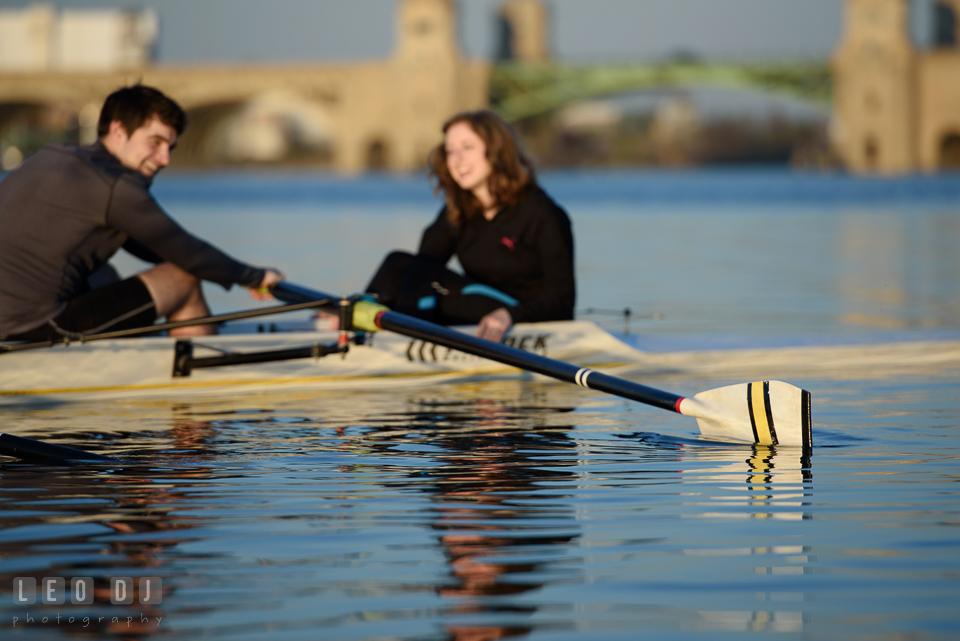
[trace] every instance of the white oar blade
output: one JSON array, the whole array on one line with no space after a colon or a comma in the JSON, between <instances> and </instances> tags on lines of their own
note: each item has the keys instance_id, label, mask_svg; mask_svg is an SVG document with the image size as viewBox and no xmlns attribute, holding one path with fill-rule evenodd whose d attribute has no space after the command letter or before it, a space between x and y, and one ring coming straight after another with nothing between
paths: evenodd
<instances>
[{"instance_id":1,"label":"white oar blade","mask_svg":"<svg viewBox=\"0 0 960 641\"><path fill-rule=\"evenodd\" d=\"M732 385L702 392L681 401L678 408L681 414L697 418L702 435L712 439L773 445L794 446L808 449L812 446L810 393L787 383L773 380Z\"/></svg>"}]
</instances>

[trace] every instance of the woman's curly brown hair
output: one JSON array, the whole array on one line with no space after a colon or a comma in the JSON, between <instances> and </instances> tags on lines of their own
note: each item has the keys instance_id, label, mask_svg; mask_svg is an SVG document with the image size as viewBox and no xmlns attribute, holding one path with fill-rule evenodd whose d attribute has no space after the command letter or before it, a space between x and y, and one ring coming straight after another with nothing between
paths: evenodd
<instances>
[{"instance_id":1,"label":"woman's curly brown hair","mask_svg":"<svg viewBox=\"0 0 960 641\"><path fill-rule=\"evenodd\" d=\"M453 125L463 122L468 124L484 143L486 148L486 157L492 169L488 182L488 189L498 207L513 206L521 200L528 188L537 183L532 165L522 150L511 127L489 109L457 113L445 122L442 129L444 136ZM431 152L429 158L430 177L435 181L434 194L444 193L449 221L456 226L483 214L483 206L472 192L460 188L448 170L445 143L440 143Z\"/></svg>"}]
</instances>

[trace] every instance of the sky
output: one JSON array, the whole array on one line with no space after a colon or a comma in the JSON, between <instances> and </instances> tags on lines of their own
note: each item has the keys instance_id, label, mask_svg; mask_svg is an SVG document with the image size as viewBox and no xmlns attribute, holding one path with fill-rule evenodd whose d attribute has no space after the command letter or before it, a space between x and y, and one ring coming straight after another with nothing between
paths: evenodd
<instances>
[{"instance_id":1,"label":"sky","mask_svg":"<svg viewBox=\"0 0 960 641\"><path fill-rule=\"evenodd\" d=\"M827 59L838 44L842 29L844 0L547 0L552 22L552 45L555 58L574 63L657 61L684 53L709 59L734 61ZM340 61L385 58L392 52L395 40L394 25L398 0L102 0L52 0L59 8L152 7L159 13L161 28L156 61L170 64ZM494 15L500 0L461 0L457 1L461 49L469 58L491 57L495 47ZM926 42L932 0L912 0L915 40ZM0 7L21 7L30 4L30 0L0 0Z\"/></svg>"}]
</instances>

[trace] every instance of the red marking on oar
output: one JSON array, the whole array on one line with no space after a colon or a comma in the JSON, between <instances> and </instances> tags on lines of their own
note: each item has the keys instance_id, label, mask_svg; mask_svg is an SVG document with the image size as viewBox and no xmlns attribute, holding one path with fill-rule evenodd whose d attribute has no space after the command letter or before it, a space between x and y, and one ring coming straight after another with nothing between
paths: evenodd
<instances>
[{"instance_id":1,"label":"red marking on oar","mask_svg":"<svg viewBox=\"0 0 960 641\"><path fill-rule=\"evenodd\" d=\"M685 397L681 397L676 400L674 408L675 412L682 414L681 409L680 411L680 406L683 400L685 400Z\"/></svg>"},{"instance_id":2,"label":"red marking on oar","mask_svg":"<svg viewBox=\"0 0 960 641\"><path fill-rule=\"evenodd\" d=\"M377 313L374 320L375 324L378 328L382 329L381 318L385 312L386 311L382 311Z\"/></svg>"}]
</instances>

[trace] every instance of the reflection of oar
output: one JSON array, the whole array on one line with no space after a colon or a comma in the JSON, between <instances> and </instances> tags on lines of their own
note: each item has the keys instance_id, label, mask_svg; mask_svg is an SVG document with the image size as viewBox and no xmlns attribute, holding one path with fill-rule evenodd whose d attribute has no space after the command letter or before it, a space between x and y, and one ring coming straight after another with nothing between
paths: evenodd
<instances>
[{"instance_id":1,"label":"reflection of oar","mask_svg":"<svg viewBox=\"0 0 960 641\"><path fill-rule=\"evenodd\" d=\"M34 460L79 461L91 461L118 462L116 459L72 448L51 444L36 440L0 433L0 454L21 459Z\"/></svg>"},{"instance_id":2,"label":"reflection of oar","mask_svg":"<svg viewBox=\"0 0 960 641\"><path fill-rule=\"evenodd\" d=\"M702 434L710 439L811 448L810 392L780 381L764 381L733 385L702 392L690 398L659 390L595 371L475 337L393 311L382 311L376 315L375 323L380 328L482 357L495 361L696 418ZM273 292L276 297L287 302L336 298L316 291L282 282Z\"/></svg>"}]
</instances>

